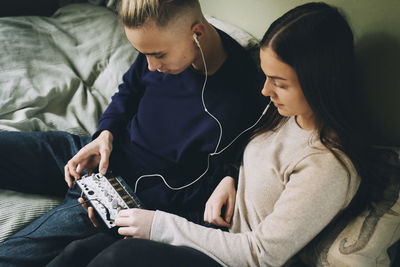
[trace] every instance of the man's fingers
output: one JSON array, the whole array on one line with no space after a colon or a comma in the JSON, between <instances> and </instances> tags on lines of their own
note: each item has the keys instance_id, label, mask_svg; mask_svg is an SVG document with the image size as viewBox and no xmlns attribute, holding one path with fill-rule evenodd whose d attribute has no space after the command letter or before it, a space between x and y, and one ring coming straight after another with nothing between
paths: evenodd
<instances>
[{"instance_id":1,"label":"man's fingers","mask_svg":"<svg viewBox=\"0 0 400 267\"><path fill-rule=\"evenodd\" d=\"M103 175L105 175L107 171L109 162L109 150L103 149L104 150L100 151L100 155L99 172Z\"/></svg>"},{"instance_id":2,"label":"man's fingers","mask_svg":"<svg viewBox=\"0 0 400 267\"><path fill-rule=\"evenodd\" d=\"M76 169L80 166L76 166L79 165L75 162L76 161L72 159L70 160L69 160L65 167L65 171L66 179L70 178L72 182L72 180L71 176L72 176L76 179L78 179L80 178L80 174L79 174ZM68 173L68 177L67 176Z\"/></svg>"},{"instance_id":3,"label":"man's fingers","mask_svg":"<svg viewBox=\"0 0 400 267\"><path fill-rule=\"evenodd\" d=\"M75 180L79 180L81 178L80 173L81 172L74 171L74 168L71 169L69 165L66 165L64 168L64 178L66 182L70 189L73 185ZM78 169L77 167L78 171L80 171L79 169L80 165L79 164ZM89 175L91 174L91 170L89 170Z\"/></svg>"},{"instance_id":4,"label":"man's fingers","mask_svg":"<svg viewBox=\"0 0 400 267\"><path fill-rule=\"evenodd\" d=\"M68 164L69 170L72 176L76 178L74 179L78 179L80 178L80 174L77 171L77 164L74 162L69 162Z\"/></svg>"},{"instance_id":5,"label":"man's fingers","mask_svg":"<svg viewBox=\"0 0 400 267\"><path fill-rule=\"evenodd\" d=\"M68 167L66 164L64 167L64 178L69 188L73 187L72 186L73 181L72 180L69 172Z\"/></svg>"},{"instance_id":6,"label":"man's fingers","mask_svg":"<svg viewBox=\"0 0 400 267\"><path fill-rule=\"evenodd\" d=\"M97 227L99 226L99 222L96 217L94 208L87 205L87 204L83 198L78 198L78 202L82 204L80 205L88 212L88 216L94 226Z\"/></svg>"},{"instance_id":7,"label":"man's fingers","mask_svg":"<svg viewBox=\"0 0 400 267\"><path fill-rule=\"evenodd\" d=\"M88 207L88 216L89 218L92 222L95 227L98 227L99 225L99 223L95 215L95 212L93 207Z\"/></svg>"},{"instance_id":8,"label":"man's fingers","mask_svg":"<svg viewBox=\"0 0 400 267\"><path fill-rule=\"evenodd\" d=\"M78 198L78 202L82 204L81 205L87 212L88 210L88 206L84 199L82 198Z\"/></svg>"},{"instance_id":9,"label":"man's fingers","mask_svg":"<svg viewBox=\"0 0 400 267\"><path fill-rule=\"evenodd\" d=\"M82 173L83 169L82 165L80 164L79 163L76 167L76 174L80 175L78 174Z\"/></svg>"}]
</instances>

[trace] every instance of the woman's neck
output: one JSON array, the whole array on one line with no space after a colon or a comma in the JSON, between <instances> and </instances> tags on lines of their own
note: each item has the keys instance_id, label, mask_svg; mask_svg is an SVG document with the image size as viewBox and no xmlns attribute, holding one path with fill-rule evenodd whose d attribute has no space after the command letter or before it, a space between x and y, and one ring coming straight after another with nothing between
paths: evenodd
<instances>
[{"instance_id":1,"label":"woman's neck","mask_svg":"<svg viewBox=\"0 0 400 267\"><path fill-rule=\"evenodd\" d=\"M295 118L296 122L299 126L301 128L305 130L312 130L316 129L316 126L315 119L314 115L297 115Z\"/></svg>"}]
</instances>

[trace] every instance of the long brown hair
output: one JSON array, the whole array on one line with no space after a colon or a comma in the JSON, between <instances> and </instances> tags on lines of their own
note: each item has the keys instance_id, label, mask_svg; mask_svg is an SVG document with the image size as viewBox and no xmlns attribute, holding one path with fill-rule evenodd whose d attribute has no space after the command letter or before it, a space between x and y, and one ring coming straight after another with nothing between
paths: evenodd
<instances>
[{"instance_id":1,"label":"long brown hair","mask_svg":"<svg viewBox=\"0 0 400 267\"><path fill-rule=\"evenodd\" d=\"M359 124L354 104L358 102L359 88L356 79L356 68L353 35L351 28L342 14L335 8L324 3L308 3L297 7L289 11L272 23L261 41L261 48L269 46L282 61L291 66L296 72L304 95L314 114L319 138L322 144L333 153L342 165L348 168L337 151L341 151L348 156L362 179L359 189L351 205L354 214L360 212L369 202L382 199L385 182L384 177L377 178L371 170L371 161L374 157L373 150L364 137ZM275 129L281 125L284 119L274 107L264 121L264 125L257 130L256 134Z\"/></svg>"}]
</instances>

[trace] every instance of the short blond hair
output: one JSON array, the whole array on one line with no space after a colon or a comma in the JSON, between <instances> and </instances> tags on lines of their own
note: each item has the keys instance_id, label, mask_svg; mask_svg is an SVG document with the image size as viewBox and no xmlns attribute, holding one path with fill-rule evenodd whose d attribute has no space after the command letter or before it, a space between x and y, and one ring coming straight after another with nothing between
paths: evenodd
<instances>
[{"instance_id":1,"label":"short blond hair","mask_svg":"<svg viewBox=\"0 0 400 267\"><path fill-rule=\"evenodd\" d=\"M200 5L198 0L121 0L119 10L119 14L123 25L129 28L134 28L142 26L147 20L152 19L159 26L166 26L171 19L174 18L182 12L190 8L195 10L196 9L201 11Z\"/></svg>"}]
</instances>

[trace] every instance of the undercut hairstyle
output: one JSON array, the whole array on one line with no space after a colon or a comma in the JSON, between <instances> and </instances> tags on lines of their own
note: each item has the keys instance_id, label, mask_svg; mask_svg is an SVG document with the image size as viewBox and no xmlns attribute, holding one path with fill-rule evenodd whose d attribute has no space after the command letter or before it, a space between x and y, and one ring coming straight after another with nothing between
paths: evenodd
<instances>
[{"instance_id":1,"label":"undercut hairstyle","mask_svg":"<svg viewBox=\"0 0 400 267\"><path fill-rule=\"evenodd\" d=\"M121 0L119 10L119 15L124 26L131 28L136 28L141 26L149 20L153 20L157 26L162 27L166 26L172 19L190 10L194 10L201 13L201 8L198 0Z\"/></svg>"}]
</instances>

